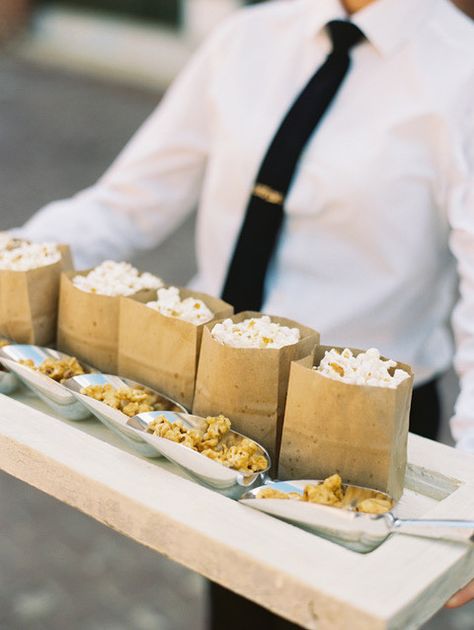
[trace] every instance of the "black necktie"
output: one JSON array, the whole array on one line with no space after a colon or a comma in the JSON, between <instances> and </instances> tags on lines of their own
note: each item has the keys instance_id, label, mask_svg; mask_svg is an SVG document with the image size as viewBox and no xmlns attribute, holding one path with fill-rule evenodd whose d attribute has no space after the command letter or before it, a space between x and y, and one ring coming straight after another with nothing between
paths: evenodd
<instances>
[{"instance_id":1,"label":"black necktie","mask_svg":"<svg viewBox=\"0 0 474 630\"><path fill-rule=\"evenodd\" d=\"M224 300L234 305L236 312L247 310L259 311L262 305L266 272L280 232L284 215L284 203L300 156L309 138L319 123L341 84L350 66L349 50L364 38L363 33L349 21L333 21L327 24L333 47L325 62L312 77L289 110L272 141L260 167L229 268L222 295Z\"/></svg>"}]
</instances>

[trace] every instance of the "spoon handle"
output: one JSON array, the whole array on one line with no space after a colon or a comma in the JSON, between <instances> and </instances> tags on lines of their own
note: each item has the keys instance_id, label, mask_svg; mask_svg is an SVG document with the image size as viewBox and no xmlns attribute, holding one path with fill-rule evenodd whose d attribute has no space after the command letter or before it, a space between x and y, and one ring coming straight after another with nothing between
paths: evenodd
<instances>
[{"instance_id":1,"label":"spoon handle","mask_svg":"<svg viewBox=\"0 0 474 630\"><path fill-rule=\"evenodd\" d=\"M461 542L469 542L474 543L474 520L440 519L403 519L395 518L392 524L391 531L394 533L400 533L439 539L443 539Z\"/></svg>"}]
</instances>

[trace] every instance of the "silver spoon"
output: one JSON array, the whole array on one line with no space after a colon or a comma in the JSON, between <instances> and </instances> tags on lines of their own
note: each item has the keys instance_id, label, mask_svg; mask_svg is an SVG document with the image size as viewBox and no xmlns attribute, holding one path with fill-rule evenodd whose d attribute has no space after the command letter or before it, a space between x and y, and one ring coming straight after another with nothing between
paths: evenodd
<instances>
[{"instance_id":1,"label":"silver spoon","mask_svg":"<svg viewBox=\"0 0 474 630\"><path fill-rule=\"evenodd\" d=\"M307 484L319 484L318 480L294 480L286 482L270 482L243 495L240 501L248 506L272 515L343 545L360 552L367 552L376 548L391 534L405 534L472 544L474 540L474 520L442 519L404 519L396 517L392 512L375 515L312 503L292 500L257 498L260 491L273 485L279 490L283 483L285 493L292 487L299 491ZM357 486L345 486L357 492L363 491L379 495L384 494L374 490L358 488Z\"/></svg>"},{"instance_id":2,"label":"silver spoon","mask_svg":"<svg viewBox=\"0 0 474 630\"><path fill-rule=\"evenodd\" d=\"M189 475L201 483L231 498L238 499L242 494L255 485L264 483L271 465L270 457L264 448L256 443L267 461L267 465L264 471L249 473L243 473L219 463L188 447L170 440L153 435L147 431L150 423L157 417L164 417L171 423L181 421L186 428L195 429L202 431L208 427L204 418L190 414L177 412L156 411L139 414L127 420L127 426L140 432L144 440L154 447L158 452L172 462L180 467ZM234 436L243 437L240 433L231 430L221 438L221 443L225 443L226 439L233 440Z\"/></svg>"}]
</instances>

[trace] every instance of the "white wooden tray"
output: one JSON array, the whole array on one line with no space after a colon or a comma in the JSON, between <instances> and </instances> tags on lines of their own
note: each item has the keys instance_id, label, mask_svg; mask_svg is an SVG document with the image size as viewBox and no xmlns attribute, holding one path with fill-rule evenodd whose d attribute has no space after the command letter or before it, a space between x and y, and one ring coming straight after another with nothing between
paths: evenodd
<instances>
[{"instance_id":1,"label":"white wooden tray","mask_svg":"<svg viewBox=\"0 0 474 630\"><path fill-rule=\"evenodd\" d=\"M77 423L58 419L39 401L23 389L11 397L0 396L0 469L76 508L114 529L236 592L311 630L368 630L385 628L407 630L418 627L438 610L450 596L474 576L474 550L463 545L405 536L394 536L370 554L363 555L350 551L212 492L187 479L171 464L163 460L148 460L135 455L123 441L94 420ZM416 436L410 436L407 488L400 506L400 515L461 518L474 518L474 457Z\"/></svg>"}]
</instances>

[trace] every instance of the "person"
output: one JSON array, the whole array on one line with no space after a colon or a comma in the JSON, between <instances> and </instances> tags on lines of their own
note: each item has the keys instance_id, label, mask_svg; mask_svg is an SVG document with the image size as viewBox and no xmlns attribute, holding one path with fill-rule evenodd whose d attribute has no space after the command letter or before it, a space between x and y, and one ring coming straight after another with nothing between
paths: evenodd
<instances>
[{"instance_id":1,"label":"person","mask_svg":"<svg viewBox=\"0 0 474 630\"><path fill-rule=\"evenodd\" d=\"M447 0L281 0L243 9L217 28L183 71L156 110L101 179L74 198L53 203L38 212L18 233L34 240L58 240L70 243L78 266L85 268L106 258L127 259L137 250L155 247L198 205L197 238L198 275L191 285L205 292L232 298L233 303L296 319L319 330L327 344L372 347L414 366L415 380L410 429L429 438L437 438L440 418L437 379L453 361L453 346L449 326L451 311L456 343L455 364L460 377L461 391L451 425L458 448L474 452L474 64L474 23ZM216 593L214 627L237 628L244 602ZM265 628L280 627L279 620L261 617ZM450 605L473 597L472 585ZM460 295L455 306L458 280Z\"/></svg>"}]
</instances>

